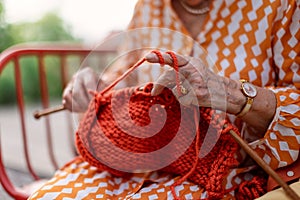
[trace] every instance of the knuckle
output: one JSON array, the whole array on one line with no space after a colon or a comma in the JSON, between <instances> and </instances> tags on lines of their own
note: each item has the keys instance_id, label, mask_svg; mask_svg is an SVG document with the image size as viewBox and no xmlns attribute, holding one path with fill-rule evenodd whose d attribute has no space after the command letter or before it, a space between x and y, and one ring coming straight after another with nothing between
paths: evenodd
<instances>
[{"instance_id":1,"label":"knuckle","mask_svg":"<svg viewBox=\"0 0 300 200\"><path fill-rule=\"evenodd\" d=\"M88 67L85 67L80 71L85 72L90 72L88 73L93 72L93 69L92 68L87 66Z\"/></svg>"},{"instance_id":2,"label":"knuckle","mask_svg":"<svg viewBox=\"0 0 300 200\"><path fill-rule=\"evenodd\" d=\"M205 88L199 88L195 90L196 95L200 98L206 99L205 98L209 97L209 93L207 89Z\"/></svg>"}]
</instances>

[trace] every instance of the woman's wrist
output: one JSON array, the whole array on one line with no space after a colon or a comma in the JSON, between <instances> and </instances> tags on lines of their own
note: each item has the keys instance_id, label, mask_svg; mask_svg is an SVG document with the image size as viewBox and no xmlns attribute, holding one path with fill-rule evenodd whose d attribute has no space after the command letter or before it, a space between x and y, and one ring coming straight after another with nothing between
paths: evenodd
<instances>
[{"instance_id":1,"label":"woman's wrist","mask_svg":"<svg viewBox=\"0 0 300 200\"><path fill-rule=\"evenodd\" d=\"M255 86L255 87L257 91L257 95L253 98L253 102L248 112L252 112L263 113L266 117L267 118L273 118L276 108L276 99L275 94L271 91L267 89ZM236 115L240 113L243 109L247 103L247 97L243 93L241 89L242 83L241 81L233 80L229 80L227 84L226 83L227 91L227 111L228 113ZM246 116L246 112L244 116Z\"/></svg>"},{"instance_id":2,"label":"woman's wrist","mask_svg":"<svg viewBox=\"0 0 300 200\"><path fill-rule=\"evenodd\" d=\"M257 91L257 95L253 99L252 105L248 111L242 116L240 118L250 126L254 127L258 133L262 138L270 123L273 119L276 111L276 97L274 93L270 90L260 87L255 86ZM241 81L229 80L227 87L227 113L236 115L241 112L247 103L247 98L241 90Z\"/></svg>"},{"instance_id":3,"label":"woman's wrist","mask_svg":"<svg viewBox=\"0 0 300 200\"><path fill-rule=\"evenodd\" d=\"M274 117L276 110L276 104L277 104L275 95L272 91L261 87L257 87L257 95L254 99L253 104L251 110L252 113L260 114L264 116L265 119L272 120ZM249 115L251 114L249 111Z\"/></svg>"},{"instance_id":4,"label":"woman's wrist","mask_svg":"<svg viewBox=\"0 0 300 200\"><path fill-rule=\"evenodd\" d=\"M247 99L243 94L241 91L241 81L229 80L227 85L227 113L233 114L235 115L241 112L247 101Z\"/></svg>"}]
</instances>

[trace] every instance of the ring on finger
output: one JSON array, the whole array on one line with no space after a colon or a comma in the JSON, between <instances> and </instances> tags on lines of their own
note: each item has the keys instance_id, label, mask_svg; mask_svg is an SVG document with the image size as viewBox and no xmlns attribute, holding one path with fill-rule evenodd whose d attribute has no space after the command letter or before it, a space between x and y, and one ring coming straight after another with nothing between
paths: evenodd
<instances>
[{"instance_id":1,"label":"ring on finger","mask_svg":"<svg viewBox=\"0 0 300 200\"><path fill-rule=\"evenodd\" d=\"M173 91L180 97L188 94L188 92L189 92L187 88L186 89L183 85L179 85L179 90L176 85L173 89Z\"/></svg>"},{"instance_id":2,"label":"ring on finger","mask_svg":"<svg viewBox=\"0 0 300 200\"><path fill-rule=\"evenodd\" d=\"M180 85L180 89L181 95L186 95L188 93L188 89L186 88L182 85Z\"/></svg>"}]
</instances>

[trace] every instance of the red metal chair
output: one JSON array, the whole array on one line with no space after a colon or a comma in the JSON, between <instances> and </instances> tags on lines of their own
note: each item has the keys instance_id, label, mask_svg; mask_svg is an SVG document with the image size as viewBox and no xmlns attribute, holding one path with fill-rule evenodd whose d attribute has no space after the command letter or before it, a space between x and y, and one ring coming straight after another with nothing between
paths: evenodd
<instances>
[{"instance_id":1,"label":"red metal chair","mask_svg":"<svg viewBox=\"0 0 300 200\"><path fill-rule=\"evenodd\" d=\"M32 184L45 176L37 171L33 163L35 159L31 157L32 149L30 145L31 133L35 128L28 127L28 121L32 120L34 114L28 112L28 104L26 101L26 91L24 91L24 82L22 79L25 65L22 64L21 60L27 57L35 58L39 83L36 87L40 94L40 106L33 109L45 109L58 102L52 103L49 94L49 86L54 83L49 82L47 75L47 64L46 59L50 57L58 60L57 72L60 76L60 83L53 84L60 84L63 90L70 77L83 63L91 65L90 60L84 59L93 52L97 54L98 62L107 62L111 59L115 52L114 48L101 48L94 49L76 44L45 44L30 44L13 46L0 54L0 85L1 83L1 76L4 70L8 70L12 71L15 84L16 107L17 113L13 119L17 122L13 122L13 125L8 125L9 129L5 129L5 125L10 123L8 118L0 119L0 143L3 143L0 146L0 182L7 193L14 199L27 199L28 194L13 182L7 172L7 165L3 158L11 156L11 152L4 152L5 138L11 134L16 134L12 139L22 141L15 146L21 145L23 150L17 159L23 159L27 169L27 173L32 177ZM55 145L53 138L54 129L57 122L56 116L47 116L42 119L36 121L39 125L43 126L45 134L39 132L38 135L46 138L48 153L45 157L49 157L54 170L67 160L57 161L57 155L64 152L55 152ZM58 127L60 134L68 135L67 143L71 144L71 148L75 148L72 145L73 140L74 126L70 113L64 111L63 123L60 116L59 121L65 125L64 130L60 130L64 127ZM40 159L45 156L39 155ZM65 141L62 145L66 146ZM30 108L29 112L33 112ZM32 151L37 151L36 148ZM43 143L39 141L36 143ZM74 150L70 152L75 152Z\"/></svg>"}]
</instances>

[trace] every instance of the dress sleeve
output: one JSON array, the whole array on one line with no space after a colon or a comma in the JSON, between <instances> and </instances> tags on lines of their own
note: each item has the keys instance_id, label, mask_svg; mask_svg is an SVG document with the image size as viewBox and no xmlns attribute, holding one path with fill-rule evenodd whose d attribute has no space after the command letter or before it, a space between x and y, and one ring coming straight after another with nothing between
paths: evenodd
<instances>
[{"instance_id":1,"label":"dress sleeve","mask_svg":"<svg viewBox=\"0 0 300 200\"><path fill-rule=\"evenodd\" d=\"M274 66L276 73L277 86L267 88L275 93L277 101L277 107L275 116L263 138L250 144L265 161L274 169L286 166L298 159L300 146L300 0L293 0L291 1L282 1L287 5L283 5L284 9L282 9L273 25L273 45L272 49Z\"/></svg>"}]
</instances>

